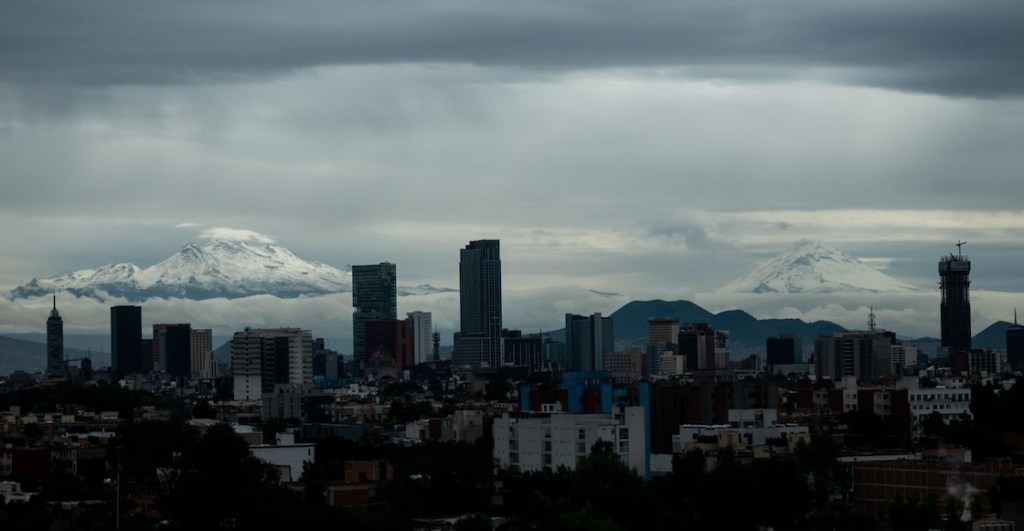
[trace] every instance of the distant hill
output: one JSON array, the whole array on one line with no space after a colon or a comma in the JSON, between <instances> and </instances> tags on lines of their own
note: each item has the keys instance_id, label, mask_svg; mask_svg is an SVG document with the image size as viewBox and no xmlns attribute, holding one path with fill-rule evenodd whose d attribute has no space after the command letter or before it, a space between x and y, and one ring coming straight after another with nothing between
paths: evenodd
<instances>
[{"instance_id":1,"label":"distant hill","mask_svg":"<svg viewBox=\"0 0 1024 531\"><path fill-rule=\"evenodd\" d=\"M977 334L972 339L972 346L975 348L990 348L998 350L1005 350L1006 346L1006 330L1014 324L1006 321L999 321L989 326Z\"/></svg>"},{"instance_id":2,"label":"distant hill","mask_svg":"<svg viewBox=\"0 0 1024 531\"><path fill-rule=\"evenodd\" d=\"M814 339L821 335L828 335L845 329L837 324L827 321L808 323L798 319L768 319L760 320L741 310L730 310L715 314L692 302L683 300L675 301L653 300L649 301L632 301L612 313L617 348L632 347L644 348L647 341L648 319L652 317L675 317L681 324L709 322L716 329L729 331L733 358L743 357L750 353L763 351L766 338L783 334L796 335L804 345L804 357L809 356ZM550 332L550 337L564 342L564 328Z\"/></svg>"},{"instance_id":3,"label":"distant hill","mask_svg":"<svg viewBox=\"0 0 1024 531\"><path fill-rule=\"evenodd\" d=\"M17 370L23 370L30 373L44 371L46 365L44 344L25 341L0 336L0 375L8 375Z\"/></svg>"},{"instance_id":4,"label":"distant hill","mask_svg":"<svg viewBox=\"0 0 1024 531\"><path fill-rule=\"evenodd\" d=\"M630 341L642 338L645 344L648 331L648 319L652 317L676 317L681 323L700 322L708 322L715 315L692 302L683 300L675 301L665 301L660 299L647 301L631 301L614 312L610 315L613 319L615 337L617 341Z\"/></svg>"}]
</instances>

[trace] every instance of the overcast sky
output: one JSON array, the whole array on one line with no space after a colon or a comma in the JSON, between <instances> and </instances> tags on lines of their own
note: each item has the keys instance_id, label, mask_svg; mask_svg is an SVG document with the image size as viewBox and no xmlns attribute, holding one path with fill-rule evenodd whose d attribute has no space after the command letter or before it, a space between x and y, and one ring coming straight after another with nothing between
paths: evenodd
<instances>
[{"instance_id":1,"label":"overcast sky","mask_svg":"<svg viewBox=\"0 0 1024 531\"><path fill-rule=\"evenodd\" d=\"M0 0L0 246L0 289L38 277L124 260L150 266L211 229L226 227L261 233L304 257L338 266L387 260L398 263L401 283L457 287L458 249L473 238L501 238L508 315L522 314L523 329L554 320L562 310L609 312L629 298L696 298L806 237L830 243L911 284L934 289L937 259L962 238L974 262L973 289L1005 293L975 320L1006 315L1024 291L1024 66L1024 2L908 1L904 2L732 1L272 1ZM937 334L937 294L899 324ZM761 308L762 314L781 313L762 301L716 301L704 296L707 306ZM19 328L19 309L2 300L0 330ZM832 301L853 320L864 301ZM587 289L622 294L602 308Z\"/></svg>"}]
</instances>

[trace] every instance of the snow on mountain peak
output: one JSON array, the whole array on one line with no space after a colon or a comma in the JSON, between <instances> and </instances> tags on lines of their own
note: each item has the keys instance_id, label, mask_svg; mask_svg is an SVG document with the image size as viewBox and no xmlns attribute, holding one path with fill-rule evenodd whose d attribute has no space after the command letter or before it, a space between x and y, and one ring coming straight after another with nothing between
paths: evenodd
<instances>
[{"instance_id":1,"label":"snow on mountain peak","mask_svg":"<svg viewBox=\"0 0 1024 531\"><path fill-rule=\"evenodd\" d=\"M829 245L815 241L803 240L775 258L757 268L749 274L719 288L718 292L763 293L824 293L847 292L900 292L917 291L915 287L892 278L851 256Z\"/></svg>"},{"instance_id":2,"label":"snow on mountain peak","mask_svg":"<svg viewBox=\"0 0 1024 531\"><path fill-rule=\"evenodd\" d=\"M112 264L98 268L72 272L49 278L35 279L10 291L11 298L27 298L46 295L56 290L66 291L74 295L104 300L110 296L125 298L132 301L142 301L151 297L196 299L237 298L260 294L269 294L285 298L312 296L351 291L351 268L338 269L323 263L303 260L283 246L260 241L256 242L233 238L215 238L201 243L189 242L173 255L158 263L143 269L131 263ZM422 285L411 288L398 288L403 295L427 294L454 290Z\"/></svg>"}]
</instances>

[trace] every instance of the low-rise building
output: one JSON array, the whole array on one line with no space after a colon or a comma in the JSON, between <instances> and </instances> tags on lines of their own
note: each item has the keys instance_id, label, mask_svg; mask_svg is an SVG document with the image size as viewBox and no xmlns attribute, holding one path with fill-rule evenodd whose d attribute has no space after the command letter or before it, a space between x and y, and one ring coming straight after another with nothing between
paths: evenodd
<instances>
[{"instance_id":1,"label":"low-rise building","mask_svg":"<svg viewBox=\"0 0 1024 531\"><path fill-rule=\"evenodd\" d=\"M589 455L593 447L600 442L610 443L613 450L627 466L643 477L650 477L649 450L645 427L645 408L641 406L616 406L611 413L574 414L562 412L558 404L551 404L547 411L539 413L506 414L495 420L493 425L494 443L493 454L498 466L525 472L552 471L562 466L574 471L579 460Z\"/></svg>"}]
</instances>

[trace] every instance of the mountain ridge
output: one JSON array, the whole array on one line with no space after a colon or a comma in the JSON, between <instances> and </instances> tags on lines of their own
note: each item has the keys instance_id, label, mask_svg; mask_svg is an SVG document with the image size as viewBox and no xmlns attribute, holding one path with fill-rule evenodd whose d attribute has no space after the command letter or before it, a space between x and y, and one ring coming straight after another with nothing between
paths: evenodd
<instances>
[{"instance_id":1,"label":"mountain ridge","mask_svg":"<svg viewBox=\"0 0 1024 531\"><path fill-rule=\"evenodd\" d=\"M65 291L79 297L88 297L103 301L113 297L138 302L151 298L182 298L196 300L219 298L235 299L253 295L268 294L283 298L351 292L351 267L340 269L323 263L303 260L283 246L272 244L259 245L236 239L211 239L204 243L188 242L177 253L145 269L131 263L108 264L97 268L74 271L47 278L36 278L11 290L8 296L13 300L49 295L55 291ZM398 287L399 295L413 295L456 291L422 284L414 287Z\"/></svg>"}]
</instances>

